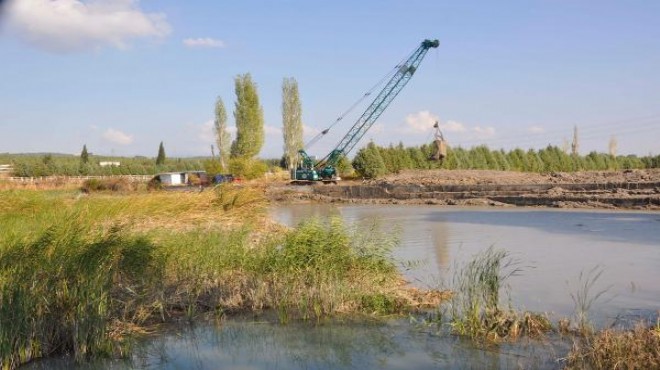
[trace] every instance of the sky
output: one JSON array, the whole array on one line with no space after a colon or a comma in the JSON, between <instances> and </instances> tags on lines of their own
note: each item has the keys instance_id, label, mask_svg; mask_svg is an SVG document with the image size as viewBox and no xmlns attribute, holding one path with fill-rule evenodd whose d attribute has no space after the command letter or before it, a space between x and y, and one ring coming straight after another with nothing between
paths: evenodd
<instances>
[{"instance_id":1,"label":"sky","mask_svg":"<svg viewBox=\"0 0 660 370\"><path fill-rule=\"evenodd\" d=\"M227 107L230 127L234 125L234 77L249 72L257 85L265 120L265 143L260 155L264 158L280 158L283 151L281 107L282 78L295 77L299 86L306 140L326 128L425 39L440 39L440 48L430 50L413 78L355 148L369 143L416 145L432 141L433 124L437 120L450 146L487 145L494 149L566 147L577 126L580 152L607 152L614 142L617 154L659 155L660 145L660 2L632 0L479 1L402 0L324 1L282 0L278 1L72 0L0 0L0 152L50 152L79 154L84 144L93 154L155 157L161 140L169 157L210 155L214 137L212 126L215 100L220 97ZM307 152L322 157L337 144L370 102L366 100Z\"/></svg>"}]
</instances>

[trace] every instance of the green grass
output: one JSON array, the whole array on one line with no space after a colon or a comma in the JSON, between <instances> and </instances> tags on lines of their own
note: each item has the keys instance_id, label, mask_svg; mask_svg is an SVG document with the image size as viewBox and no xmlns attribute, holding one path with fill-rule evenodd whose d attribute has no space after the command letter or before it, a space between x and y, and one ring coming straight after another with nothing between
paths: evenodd
<instances>
[{"instance_id":1,"label":"green grass","mask_svg":"<svg viewBox=\"0 0 660 370\"><path fill-rule=\"evenodd\" d=\"M215 192L193 193L143 193L82 195L74 192L0 191L0 362L3 368L14 368L34 358L67 353L79 360L99 356L124 356L130 351L131 335L155 324L183 318L192 319L199 314L275 311L283 323L293 319L316 320L343 313L386 314L405 312L408 303L400 291L400 278L389 252L397 241L368 229L347 226L337 219L326 222L311 220L290 231L267 222L263 212L265 203L259 192L248 188L222 187Z\"/></svg>"}]
</instances>

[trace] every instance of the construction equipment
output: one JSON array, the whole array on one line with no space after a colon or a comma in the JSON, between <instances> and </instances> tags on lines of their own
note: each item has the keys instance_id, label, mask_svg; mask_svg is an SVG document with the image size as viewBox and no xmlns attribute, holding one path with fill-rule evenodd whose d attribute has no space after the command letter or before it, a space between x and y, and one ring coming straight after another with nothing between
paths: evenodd
<instances>
[{"instance_id":1,"label":"construction equipment","mask_svg":"<svg viewBox=\"0 0 660 370\"><path fill-rule=\"evenodd\" d=\"M433 154L430 156L429 160L434 160L442 162L447 155L447 144L445 139L440 129L438 120L436 121L433 127L435 128L434 138L434 145L435 145Z\"/></svg>"},{"instance_id":2,"label":"construction equipment","mask_svg":"<svg viewBox=\"0 0 660 370\"><path fill-rule=\"evenodd\" d=\"M296 182L312 182L316 181L335 182L340 179L337 175L336 166L340 159L349 153L408 82L416 71L419 65L430 48L435 48L439 47L439 41L426 39L421 44L404 62L396 66L394 73L385 86L335 148L330 153L320 160L316 161L310 157L304 149L299 149L299 159L297 168L292 174L292 179ZM320 136L327 134L329 127L321 132ZM335 123L344 118L341 116ZM367 93L365 97L371 94Z\"/></svg>"}]
</instances>

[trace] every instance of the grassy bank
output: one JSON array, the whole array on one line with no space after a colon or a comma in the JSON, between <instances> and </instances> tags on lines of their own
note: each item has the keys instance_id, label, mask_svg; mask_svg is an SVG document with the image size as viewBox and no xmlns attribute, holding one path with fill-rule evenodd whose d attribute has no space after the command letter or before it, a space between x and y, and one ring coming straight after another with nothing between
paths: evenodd
<instances>
[{"instance_id":1,"label":"grassy bank","mask_svg":"<svg viewBox=\"0 0 660 370\"><path fill-rule=\"evenodd\" d=\"M573 348L567 357L567 369L660 369L660 321L653 326L641 324L631 330L617 330L607 329L594 334L590 334L575 341Z\"/></svg>"},{"instance_id":2,"label":"grassy bank","mask_svg":"<svg viewBox=\"0 0 660 370\"><path fill-rule=\"evenodd\" d=\"M315 320L341 313L390 314L407 310L415 302L403 287L389 252L395 241L371 230L353 229L336 220L326 223L312 220L290 231L267 221L264 213L265 203L260 192L247 188L223 187L200 193L141 193L84 195L69 191L0 191L0 356L3 368L13 368L34 358L67 352L79 359L96 356L123 356L130 350L130 335L160 322L192 318L201 313L226 314L273 309L283 322L295 318Z\"/></svg>"}]
</instances>

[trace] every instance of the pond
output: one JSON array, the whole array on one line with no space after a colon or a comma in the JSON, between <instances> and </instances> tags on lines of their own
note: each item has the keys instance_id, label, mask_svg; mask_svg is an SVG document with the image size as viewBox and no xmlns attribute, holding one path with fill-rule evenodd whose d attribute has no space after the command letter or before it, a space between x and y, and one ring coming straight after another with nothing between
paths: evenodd
<instances>
[{"instance_id":1,"label":"pond","mask_svg":"<svg viewBox=\"0 0 660 370\"><path fill-rule=\"evenodd\" d=\"M639 212L577 211L538 209L501 209L451 208L432 206L353 205L288 205L272 208L271 217L290 226L313 217L339 216L349 223L375 223L385 232L399 235L400 242L394 253L396 259L402 262L402 271L411 284L429 288L447 288L456 269L490 246L508 251L522 272L510 278L507 298L515 308L548 313L554 319L574 315L574 304L570 294L575 294L591 271L602 272L591 288L591 294L604 293L590 308L590 317L600 328L657 315L660 303L660 214ZM218 323L213 322L174 327L160 335L142 340L129 360L108 360L82 365L88 369L334 369L338 368L361 369L513 369L524 368L553 369L562 367L561 357L566 355L571 340L551 336L548 340L480 347L466 340L437 332L435 327L400 319L371 322L338 322L277 324L275 319L234 318ZM74 364L68 357L32 362L27 369L68 369Z\"/></svg>"},{"instance_id":2,"label":"pond","mask_svg":"<svg viewBox=\"0 0 660 370\"><path fill-rule=\"evenodd\" d=\"M80 369L197 369L433 369L512 369L527 368L550 369L561 366L557 353L567 351L568 344L556 340L541 346L536 342L522 342L483 348L476 347L472 342L456 337L437 334L428 327L414 325L404 320L391 320L384 322L335 323L316 324L294 323L286 325L238 319L232 319L221 324L202 323L192 326L184 326L145 341L137 346L131 360L102 360L75 366ZM37 361L27 365L26 369L71 369L75 364L70 357Z\"/></svg>"},{"instance_id":3,"label":"pond","mask_svg":"<svg viewBox=\"0 0 660 370\"><path fill-rule=\"evenodd\" d=\"M376 222L383 231L399 233L400 245L393 253L398 260L418 262L415 269L401 269L411 283L420 287L439 288L449 287L454 271L480 252L491 246L508 251L522 271L508 280L510 299L515 308L539 312L546 312L555 316L569 316L575 312L572 297L589 276L594 277L597 272L603 271L591 288L592 295L604 291L603 295L592 306L591 318L604 326L622 317L660 309L660 213L538 209L522 208L457 208L432 206L372 205L338 205L318 204L280 206L271 210L272 217L287 225L294 225L307 218L334 216L340 217L350 223L361 222Z\"/></svg>"}]
</instances>

